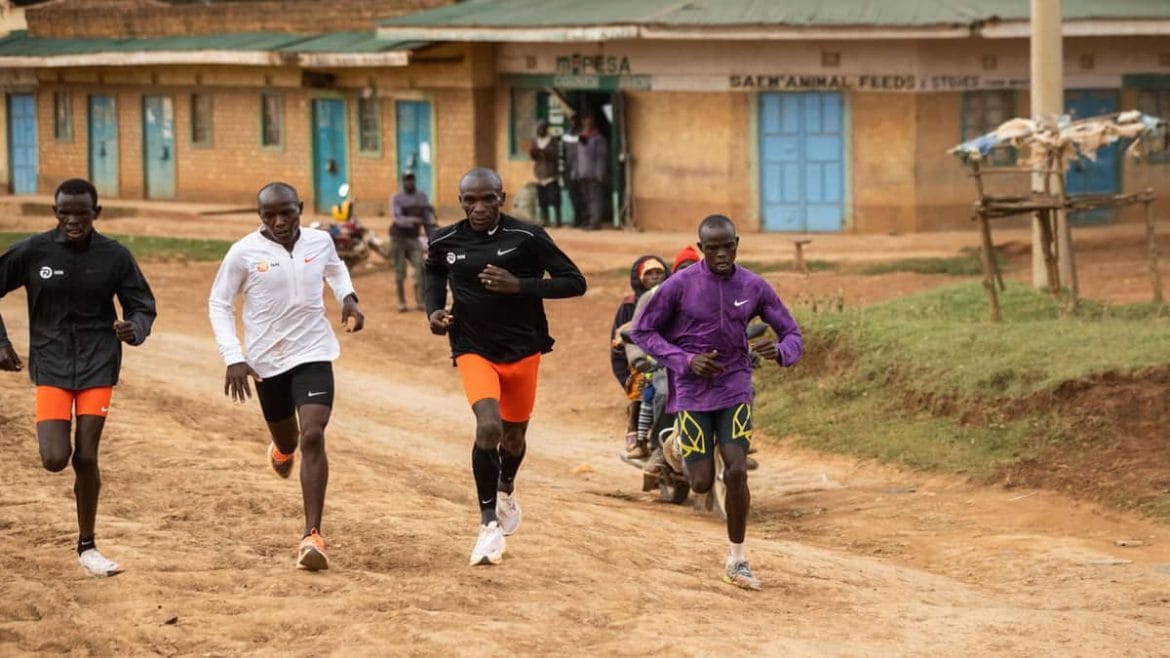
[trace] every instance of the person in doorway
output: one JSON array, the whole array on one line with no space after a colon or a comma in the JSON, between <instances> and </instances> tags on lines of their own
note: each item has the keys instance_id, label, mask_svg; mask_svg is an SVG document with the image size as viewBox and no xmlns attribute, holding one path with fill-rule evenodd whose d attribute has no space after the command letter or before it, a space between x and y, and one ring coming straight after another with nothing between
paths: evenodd
<instances>
[{"instance_id":1,"label":"person in doorway","mask_svg":"<svg viewBox=\"0 0 1170 658\"><path fill-rule=\"evenodd\" d=\"M325 542L321 535L323 509L329 473L324 434L335 401L332 363L340 354L339 344L325 314L322 281L328 283L342 309L341 320L347 331L359 332L365 323L348 271L338 256L328 232L299 226L303 205L293 186L274 181L259 189L257 199L261 228L233 244L226 255L213 282L209 300L209 317L225 367L224 394L241 404L251 397L249 378L255 380L257 397L271 436L268 454L269 467L282 479L291 476L298 444L302 459L300 474L305 520L296 563L297 568L313 571L329 568ZM237 339L234 300L243 295L244 348Z\"/></svg>"},{"instance_id":2,"label":"person in doorway","mask_svg":"<svg viewBox=\"0 0 1170 658\"><path fill-rule=\"evenodd\" d=\"M537 374L542 354L550 352L554 342L550 335L542 300L584 295L587 281L573 262L560 250L544 230L500 213L505 194L499 174L489 169L476 167L465 174L459 182L459 200L467 218L435 232L426 261L426 302L430 330L437 335L449 335L452 356L477 423L471 458L480 512L480 532L470 557L470 565L499 564L506 548L505 536L516 532L522 517L515 490L515 478L526 452L526 431L535 401ZM448 283L454 299L450 311L446 307Z\"/></svg>"},{"instance_id":3,"label":"person in doorway","mask_svg":"<svg viewBox=\"0 0 1170 658\"><path fill-rule=\"evenodd\" d=\"M435 227L434 212L426 193L417 189L415 172L408 169L402 173L402 189L391 198L392 223L390 228L391 248L391 258L395 273L398 312L407 312L407 307L404 286L409 262L414 282L413 288L417 310L424 310L424 300L422 267L425 250L420 235L421 229L428 240Z\"/></svg>"},{"instance_id":4,"label":"person in doorway","mask_svg":"<svg viewBox=\"0 0 1170 658\"><path fill-rule=\"evenodd\" d=\"M139 347L148 337L157 314L154 296L134 257L121 243L95 232L93 224L101 214L97 191L89 181L69 178L55 190L53 210L58 227L17 242L0 257L0 297L20 287L26 288L30 333L29 373L36 390L36 430L41 461L46 470L57 473L72 463L75 476L74 490L79 533L77 549L80 566L92 577L106 577L121 573L123 568L96 549L95 524L101 481L98 459L99 444L121 367L122 343ZM0 371L19 371L24 367L0 321ZM118 319L114 304L116 297L122 309L122 320Z\"/></svg>"},{"instance_id":5,"label":"person in doorway","mask_svg":"<svg viewBox=\"0 0 1170 658\"><path fill-rule=\"evenodd\" d=\"M561 138L564 148L564 170L563 175L567 185L569 199L573 215L573 228L580 228L585 225L580 182L576 174L576 168L577 152L581 127L580 114L572 114L569 119L569 130Z\"/></svg>"},{"instance_id":6,"label":"person in doorway","mask_svg":"<svg viewBox=\"0 0 1170 658\"><path fill-rule=\"evenodd\" d=\"M785 367L797 363L803 348L801 331L773 288L762 278L735 264L739 240L733 222L724 215L712 215L701 221L698 232L703 261L668 278L648 302L633 326L632 340L667 368L670 392L666 412L676 414L675 427L690 488L698 494L709 491L715 479L714 452L718 448L723 459L726 490L727 533L730 544L723 580L748 590L761 588L743 552L750 495L747 483L747 455L752 433L752 351ZM758 316L775 332L777 339L750 346L745 333L749 321Z\"/></svg>"},{"instance_id":7,"label":"person in doorway","mask_svg":"<svg viewBox=\"0 0 1170 658\"><path fill-rule=\"evenodd\" d=\"M626 443L627 455L634 458L646 457L645 437L639 434L639 418L644 397L646 378L644 374L633 369L626 357L626 350L619 330L633 318L635 305L646 292L660 283L666 277L666 263L656 256L644 255L636 260L631 267L630 274L631 292L624 297L616 312L611 329L610 361L612 372L628 397Z\"/></svg>"},{"instance_id":8,"label":"person in doorway","mask_svg":"<svg viewBox=\"0 0 1170 658\"><path fill-rule=\"evenodd\" d=\"M561 193L559 179L560 139L549 134L549 121L542 119L536 125L536 136L530 150L530 156L534 162L534 173L537 183L537 192L541 225L545 227L550 227L550 208L555 219L556 228L561 226Z\"/></svg>"},{"instance_id":9,"label":"person in doorway","mask_svg":"<svg viewBox=\"0 0 1170 658\"><path fill-rule=\"evenodd\" d=\"M605 136L597 130L595 119L590 115L583 117L575 155L575 163L573 174L580 188L580 195L584 217L581 226L588 230L597 230L601 228L601 223L606 215L607 189L609 162L608 145Z\"/></svg>"}]
</instances>

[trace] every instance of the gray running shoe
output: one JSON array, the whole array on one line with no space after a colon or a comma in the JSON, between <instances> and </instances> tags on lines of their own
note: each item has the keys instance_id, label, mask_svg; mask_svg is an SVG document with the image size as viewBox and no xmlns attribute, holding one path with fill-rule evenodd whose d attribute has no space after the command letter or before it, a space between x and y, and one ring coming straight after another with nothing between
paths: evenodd
<instances>
[{"instance_id":1,"label":"gray running shoe","mask_svg":"<svg viewBox=\"0 0 1170 658\"><path fill-rule=\"evenodd\" d=\"M755 578L747 561L744 561L736 562L728 561L723 579L727 583L731 584L744 589L761 590L761 584L759 580Z\"/></svg>"},{"instance_id":2,"label":"gray running shoe","mask_svg":"<svg viewBox=\"0 0 1170 658\"><path fill-rule=\"evenodd\" d=\"M511 535L517 530L521 523L522 517L522 513L515 492L509 494L498 490L497 494L496 513L499 526L504 535Z\"/></svg>"}]
</instances>

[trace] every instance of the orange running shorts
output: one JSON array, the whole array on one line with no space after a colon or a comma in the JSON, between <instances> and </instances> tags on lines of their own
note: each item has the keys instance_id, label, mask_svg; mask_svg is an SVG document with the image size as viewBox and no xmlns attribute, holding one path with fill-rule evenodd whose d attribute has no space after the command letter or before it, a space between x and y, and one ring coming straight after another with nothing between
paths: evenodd
<instances>
[{"instance_id":1,"label":"orange running shorts","mask_svg":"<svg viewBox=\"0 0 1170 658\"><path fill-rule=\"evenodd\" d=\"M530 419L535 402L538 369L541 355L538 353L512 363L496 364L476 354L462 354L455 359L469 404L473 405L480 400L494 399L499 401L501 419L513 423L525 422Z\"/></svg>"},{"instance_id":2,"label":"orange running shorts","mask_svg":"<svg viewBox=\"0 0 1170 658\"><path fill-rule=\"evenodd\" d=\"M51 420L72 421L75 412L77 416L87 415L107 417L113 391L113 387L97 387L74 391L48 386L36 386L36 422Z\"/></svg>"}]
</instances>

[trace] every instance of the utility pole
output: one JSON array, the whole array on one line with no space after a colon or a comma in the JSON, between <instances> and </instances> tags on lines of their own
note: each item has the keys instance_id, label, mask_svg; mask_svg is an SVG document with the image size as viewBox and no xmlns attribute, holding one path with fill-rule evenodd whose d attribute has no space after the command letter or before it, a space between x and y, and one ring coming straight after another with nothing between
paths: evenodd
<instances>
[{"instance_id":1,"label":"utility pole","mask_svg":"<svg viewBox=\"0 0 1170 658\"><path fill-rule=\"evenodd\" d=\"M1060 0L1030 0L1031 37L1030 42L1030 83L1031 113L1034 118L1055 118L1064 112L1063 85L1062 13ZM1076 293L1077 286L1072 257L1071 238L1066 213L1062 210L1057 212L1055 237L1061 286ZM1038 215L1033 218L1032 258L1034 287L1042 288L1048 284L1041 244L1040 220ZM1053 194L1062 189L1048 180L1049 172L1033 174L1032 189L1036 192L1044 192L1046 188ZM1063 177L1063 171L1055 174Z\"/></svg>"}]
</instances>

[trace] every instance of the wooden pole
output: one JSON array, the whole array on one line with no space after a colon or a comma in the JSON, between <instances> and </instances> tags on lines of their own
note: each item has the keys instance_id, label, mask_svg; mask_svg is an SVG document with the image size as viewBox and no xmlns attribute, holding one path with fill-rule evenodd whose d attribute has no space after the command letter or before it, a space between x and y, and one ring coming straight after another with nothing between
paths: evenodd
<instances>
[{"instance_id":1,"label":"wooden pole","mask_svg":"<svg viewBox=\"0 0 1170 658\"><path fill-rule=\"evenodd\" d=\"M1055 211L1046 209L1037 213L1041 235L1040 245L1046 271L1048 286L1051 293L1056 294L1060 292L1059 268L1058 270L1057 256L1054 252L1053 227L1052 216Z\"/></svg>"},{"instance_id":2,"label":"wooden pole","mask_svg":"<svg viewBox=\"0 0 1170 658\"><path fill-rule=\"evenodd\" d=\"M995 268L994 264L993 245L989 221L985 213L979 211L978 216L980 228L982 248L981 250L983 274L983 285L988 294L991 307L991 321L996 323L1003 320L994 277Z\"/></svg>"},{"instance_id":3,"label":"wooden pole","mask_svg":"<svg viewBox=\"0 0 1170 658\"><path fill-rule=\"evenodd\" d=\"M1144 204L1144 217L1148 249L1149 265L1154 302L1161 305L1164 301L1161 277L1159 266L1159 254L1156 242L1151 209L1152 203L1148 199ZM1152 189L1147 189L1147 193L1152 193Z\"/></svg>"},{"instance_id":4,"label":"wooden pole","mask_svg":"<svg viewBox=\"0 0 1170 658\"><path fill-rule=\"evenodd\" d=\"M1002 275L999 269L993 253L993 243L991 243L990 229L987 225L986 230L987 244L984 245L983 250L989 254L990 261L986 261L985 266L989 265L995 280L998 284L1000 290L1006 290ZM985 206L986 202L985 193L983 185L981 168L979 161L974 161L972 165L977 191L981 206ZM980 213L984 223L987 222L986 215ZM997 299L994 304L998 306ZM981 232L985 228L981 226Z\"/></svg>"}]
</instances>

